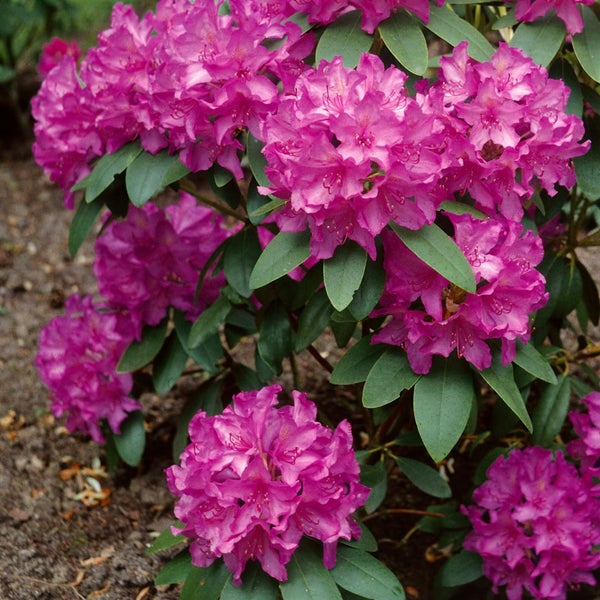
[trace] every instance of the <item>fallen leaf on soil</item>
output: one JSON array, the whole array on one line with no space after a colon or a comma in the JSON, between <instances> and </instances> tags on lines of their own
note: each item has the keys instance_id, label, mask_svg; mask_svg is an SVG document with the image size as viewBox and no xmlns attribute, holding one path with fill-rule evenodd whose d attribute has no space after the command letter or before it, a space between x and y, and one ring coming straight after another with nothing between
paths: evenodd
<instances>
[{"instance_id":1,"label":"fallen leaf on soil","mask_svg":"<svg viewBox=\"0 0 600 600\"><path fill-rule=\"evenodd\" d=\"M31 514L27 511L23 509L19 508L14 508L9 511L8 515L15 520L21 522L27 521L31 518Z\"/></svg>"},{"instance_id":2,"label":"fallen leaf on soil","mask_svg":"<svg viewBox=\"0 0 600 600\"><path fill-rule=\"evenodd\" d=\"M147 596L150 591L150 587L145 587L147 588L143 588L137 595L135 599L136 600L141 600L145 597Z\"/></svg>"}]
</instances>

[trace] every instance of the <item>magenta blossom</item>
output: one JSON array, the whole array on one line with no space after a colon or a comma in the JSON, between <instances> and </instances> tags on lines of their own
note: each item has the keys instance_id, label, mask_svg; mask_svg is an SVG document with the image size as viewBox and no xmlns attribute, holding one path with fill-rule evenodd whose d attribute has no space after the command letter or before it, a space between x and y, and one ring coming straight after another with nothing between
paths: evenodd
<instances>
[{"instance_id":1,"label":"magenta blossom","mask_svg":"<svg viewBox=\"0 0 600 600\"><path fill-rule=\"evenodd\" d=\"M41 55L38 64L38 71L42 77L45 77L54 67L58 65L64 56L71 56L76 61L81 57L81 51L76 41L68 42L58 37L54 37L50 41L43 45Z\"/></svg>"},{"instance_id":2,"label":"magenta blossom","mask_svg":"<svg viewBox=\"0 0 600 600\"><path fill-rule=\"evenodd\" d=\"M518 21L531 22L543 16L552 11L555 11L557 16L564 22L568 33L573 34L580 33L583 29L583 21L579 7L581 5L592 5L595 0L516 0L515 16ZM504 0L507 2L512 2L512 0Z\"/></svg>"},{"instance_id":3,"label":"magenta blossom","mask_svg":"<svg viewBox=\"0 0 600 600\"><path fill-rule=\"evenodd\" d=\"M351 516L366 500L370 490L359 482L359 466L353 453L350 426L344 419L333 432L316 421L316 406L297 390L292 393L294 404L276 408L281 387L274 385L260 390L238 394L220 416L208 417L202 410L194 416L189 427L191 442L181 455L181 465L167 468L167 479L170 491L178 497L174 515L185 524L181 530L174 528L174 533L181 533L192 540L190 548L193 564L204 568L222 556L235 584L240 584L242 573L248 560L258 560L266 573L281 581L287 579L286 566L304 534L322 541L324 545L324 565L333 569L338 539L358 538L361 530Z\"/></svg>"},{"instance_id":4,"label":"magenta blossom","mask_svg":"<svg viewBox=\"0 0 600 600\"><path fill-rule=\"evenodd\" d=\"M552 451L536 447L514 450L506 457L499 457L488 470L486 482L473 492L474 505L462 509L472 522L473 530L464 541L465 549L482 555L484 575L492 581L494 592L501 586L506 586L507 600L521 600L524 590L536 598L548 600L565 600L568 587L583 583L594 585L595 579L591 572L600 567L600 553L594 549L600 542L600 500L590 493L590 488L579 476L575 467L566 462L561 451L554 457Z\"/></svg>"},{"instance_id":5,"label":"magenta blossom","mask_svg":"<svg viewBox=\"0 0 600 600\"><path fill-rule=\"evenodd\" d=\"M585 477L591 478L595 477L600 478L600 392L593 392L583 397L582 401L587 411L580 413L571 410L569 417L576 433L580 437L568 444L567 449L570 454L581 460L581 470ZM600 496L600 484L595 487L596 495Z\"/></svg>"},{"instance_id":6,"label":"magenta blossom","mask_svg":"<svg viewBox=\"0 0 600 600\"><path fill-rule=\"evenodd\" d=\"M92 298L73 295L67 299L64 316L56 317L41 330L39 342L39 350L35 361L40 377L50 390L52 401L52 410L58 418L67 413L66 425L71 432L78 430L90 435L98 444L105 442L100 427L101 420L106 419L111 429L117 433L127 413L141 408L140 404L128 395L132 387L132 376L128 373L116 373L116 367L125 349L136 336L137 332L127 313L102 304L94 304Z\"/></svg>"},{"instance_id":7,"label":"magenta blossom","mask_svg":"<svg viewBox=\"0 0 600 600\"><path fill-rule=\"evenodd\" d=\"M225 228L224 219L209 208L198 205L193 197L184 193L178 203L170 205L163 211L151 203L147 203L141 208L130 206L126 220L112 222L96 241L94 271L101 294L115 305L126 308L140 325L146 324L155 325L166 315L168 307L172 306L186 313L188 319L194 320L202 310L216 299L224 282L224 276L206 277L196 302L196 290L200 274L211 254L233 231Z\"/></svg>"},{"instance_id":8,"label":"magenta blossom","mask_svg":"<svg viewBox=\"0 0 600 600\"><path fill-rule=\"evenodd\" d=\"M384 250L384 265L387 275L385 291L378 314L391 315L392 319L373 338L373 342L397 345L405 348L412 368L416 373L425 374L429 372L433 355L448 356L455 351L480 370L490 367L492 356L487 340L500 339L502 346L502 362L507 365L515 356L517 339L526 343L530 336L530 316L545 304L549 296L545 291L545 279L534 267L541 261L543 254L541 240L530 231L524 234L521 224L500 220L479 220L467 215L448 215L455 228L454 240L471 265L477 286L476 293L468 293L441 276L415 256L395 234L387 231L383 234Z\"/></svg>"},{"instance_id":9,"label":"magenta blossom","mask_svg":"<svg viewBox=\"0 0 600 600\"><path fill-rule=\"evenodd\" d=\"M435 220L436 209L446 197L438 184L444 167L448 166L451 158L444 150L445 136L440 134L443 127L434 114L425 110L418 101L409 96L405 87L407 76L394 66L386 69L378 56L363 54L356 69L345 68L339 56L330 62L322 61L318 69L304 73L297 80L294 94L282 98L277 113L265 119L263 134L266 144L263 151L268 163L266 171L273 185L258 189L288 201L285 207L273 216L283 231L311 230L311 252L316 258L330 258L338 246L350 238L366 249L373 258L376 254L374 239L391 220L414 230Z\"/></svg>"}]
</instances>

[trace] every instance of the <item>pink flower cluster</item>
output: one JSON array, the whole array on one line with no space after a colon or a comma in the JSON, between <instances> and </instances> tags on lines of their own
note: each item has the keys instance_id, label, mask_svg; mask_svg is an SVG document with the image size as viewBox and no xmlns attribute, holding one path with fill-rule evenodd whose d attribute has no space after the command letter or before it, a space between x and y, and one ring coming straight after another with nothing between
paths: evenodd
<instances>
[{"instance_id":1,"label":"pink flower cluster","mask_svg":"<svg viewBox=\"0 0 600 600\"><path fill-rule=\"evenodd\" d=\"M71 432L78 430L90 435L98 444L105 442L98 423L106 418L112 430L119 433L120 425L127 413L140 408L140 404L128 396L132 386L132 377L129 373L117 374L116 367L121 356L138 332L126 311L119 310L104 303L94 304L92 298L73 295L67 299L64 316L57 317L44 327L40 333L39 348L35 363L41 378L51 391L52 411L59 417L68 412L66 424Z\"/></svg>"},{"instance_id":2,"label":"pink flower cluster","mask_svg":"<svg viewBox=\"0 0 600 600\"><path fill-rule=\"evenodd\" d=\"M81 57L81 51L76 41L68 42L58 37L54 37L50 41L43 45L41 55L38 64L38 72L43 77L47 76L50 71L61 62L65 56L72 56L76 62Z\"/></svg>"},{"instance_id":3,"label":"pink flower cluster","mask_svg":"<svg viewBox=\"0 0 600 600\"><path fill-rule=\"evenodd\" d=\"M149 202L141 208L131 206L126 220L109 223L97 241L94 268L99 288L105 299L96 305L90 297L72 296L67 300L65 314L54 319L41 330L36 365L42 381L49 387L52 398L52 411L59 417L68 412L67 426L71 431L78 430L90 434L95 441L103 443L99 422L106 418L111 429L116 432L127 412L140 408L139 404L128 395L132 387L131 374L117 374L116 367L124 351L135 338L139 339L144 324L155 325L167 314L168 307L172 306L184 311L189 320L194 320L204 308L215 300L224 282L223 276L207 276L201 288L197 290L199 274L216 248L232 231L225 229L223 218L206 207L198 206L191 196L183 193L180 201L162 210Z\"/></svg>"},{"instance_id":4,"label":"pink flower cluster","mask_svg":"<svg viewBox=\"0 0 600 600\"><path fill-rule=\"evenodd\" d=\"M511 220L520 220L523 215L522 203L530 198L540 184L551 196L556 193L555 184L570 188L576 183L572 159L585 153L589 147L589 142L579 143L585 133L581 119L565 112L569 91L562 81L549 78L546 70L536 64L520 50L502 43L489 62L479 63L467 56L467 42L462 42L454 50L451 56L440 60L439 79L427 92L431 102L450 118L453 126L445 131L451 138L448 150L455 158L455 163L446 173L444 184L451 193L469 193L479 208L492 216L496 210Z\"/></svg>"},{"instance_id":5,"label":"pink flower cluster","mask_svg":"<svg viewBox=\"0 0 600 600\"><path fill-rule=\"evenodd\" d=\"M530 335L529 315L546 304L548 295L545 291L545 279L534 267L543 259L542 241L530 231L524 233L521 224L500 219L479 220L468 215L447 215L454 227L454 240L471 265L477 286L476 293L468 293L448 281L416 257L393 232L385 232L383 236L386 285L378 314L391 315L392 319L373 338L374 343L381 342L405 347L411 368L417 373L429 373L433 355L449 356L454 351L481 370L490 366L492 357L486 340L501 339L503 364L508 364L515 356L517 338L526 343Z\"/></svg>"},{"instance_id":6,"label":"pink flower cluster","mask_svg":"<svg viewBox=\"0 0 600 600\"><path fill-rule=\"evenodd\" d=\"M544 16L551 11L555 11L557 16L565 23L568 34L575 34L583 31L583 20L579 9L579 5L592 5L595 0L516 0L515 12L515 16L518 21L531 22L539 18ZM514 0L504 0L511 3Z\"/></svg>"},{"instance_id":7,"label":"pink flower cluster","mask_svg":"<svg viewBox=\"0 0 600 600\"><path fill-rule=\"evenodd\" d=\"M477 505L462 509L471 521L474 530L465 539L464 548L482 555L484 574L492 581L494 591L505 584L507 600L521 600L524 590L536 598L551 600L565 600L567 589L580 583L595 584L595 579L591 572L600 567L600 553L595 549L600 543L600 499L592 494L590 487L579 475L576 468L567 462L560 451L554 457L552 451L536 447L531 447L524 450L513 450L507 458L499 457L488 470L486 482L474 491L473 499Z\"/></svg>"},{"instance_id":8,"label":"pink flower cluster","mask_svg":"<svg viewBox=\"0 0 600 600\"><path fill-rule=\"evenodd\" d=\"M94 271L100 293L114 305L127 309L136 323L154 325L160 322L167 312L168 307L172 306L184 312L189 320L193 320L217 298L224 283L224 275L206 276L196 302L199 275L211 254L233 231L225 227L224 219L214 211L206 207L198 205L192 196L182 193L178 203L169 205L163 210L148 202L141 209L130 205L127 219L110 224L95 243L95 254Z\"/></svg>"},{"instance_id":9,"label":"pink flower cluster","mask_svg":"<svg viewBox=\"0 0 600 600\"><path fill-rule=\"evenodd\" d=\"M233 12L228 15L219 14L219 5L212 0L160 0L155 12L138 18L131 6L115 4L110 27L99 35L97 45L86 54L78 74L74 57L67 55L49 72L32 104L36 137L33 149L35 158L52 180L64 190L67 206L73 205L72 186L89 172L92 158L113 152L127 142L139 138L146 151L154 153L163 148L180 153L181 160L194 171L207 169L216 161L239 177L243 176L237 152L244 149L238 135L246 129L258 134L259 122L276 107L279 91L273 79L291 86L296 75L306 67L301 60L313 50L314 41L311 35L302 36L300 27L278 15L279 20L261 19L241 3L231 3ZM263 43L266 39L282 42L270 51Z\"/></svg>"},{"instance_id":10,"label":"pink flower cluster","mask_svg":"<svg viewBox=\"0 0 600 600\"><path fill-rule=\"evenodd\" d=\"M436 116L426 111L422 103L410 97L405 87L406 75L394 66L385 69L379 57L364 53L356 69L345 68L340 57L329 63L322 61L318 69L304 73L296 81L295 94L282 98L277 113L266 118L263 135L266 143L263 151L268 163L266 171L273 186L260 190L290 201L275 217L282 230L303 230L308 222L311 232L311 253L318 258L330 258L336 247L351 239L362 245L373 258L376 253L374 239L391 220L414 230L434 221L438 205L446 198L439 188L439 174L452 160L445 150L442 126Z\"/></svg>"},{"instance_id":11,"label":"pink flower cluster","mask_svg":"<svg viewBox=\"0 0 600 600\"><path fill-rule=\"evenodd\" d=\"M581 461L580 468L584 477L591 479L596 478L600 479L600 392L593 392L581 399L586 408L586 412L580 413L573 411L568 414L575 432L580 437L568 444L567 449L570 454ZM600 498L600 482L596 482L595 492Z\"/></svg>"},{"instance_id":12,"label":"pink flower cluster","mask_svg":"<svg viewBox=\"0 0 600 600\"><path fill-rule=\"evenodd\" d=\"M181 455L181 466L172 466L166 471L169 488L178 498L175 508L175 516L185 524L181 530L173 528L174 533L180 533L192 539L190 549L193 564L202 567L208 566L218 557L222 557L236 584L240 584L242 573L248 560L258 560L266 573L281 581L287 579L286 566L304 533L324 543L324 564L328 569L334 566L338 539L358 538L360 530L350 515L366 502L369 490L359 482L359 467L352 449L352 438L349 424L344 419L333 432L316 421L316 407L302 392L292 392L294 404L276 408L281 387L274 385L260 390L238 394L220 416L208 417L202 410L194 416L189 427L191 442Z\"/></svg>"},{"instance_id":13,"label":"pink flower cluster","mask_svg":"<svg viewBox=\"0 0 600 600\"><path fill-rule=\"evenodd\" d=\"M409 96L405 87L406 75L393 66L385 70L379 57L363 55L356 69L345 68L339 58L299 75L294 93L283 97L275 114L267 116L263 132L268 175L272 184L260 190L289 201L275 217L282 230L303 230L308 223L312 236L311 252L319 258L327 258L347 239L354 240L375 256L374 239L390 221L415 230L433 221L440 202L469 194L479 208L494 217L498 212L510 220L520 220L523 214L522 203L530 199L537 185L541 185L553 196L556 183L570 187L576 182L571 158L584 154L590 143L579 143L584 132L581 120L565 113L567 89L561 81L549 79L546 71L517 49L502 44L489 62L478 63L468 57L466 42L456 47L451 57L441 60L439 78L432 86L420 81L415 98Z\"/></svg>"}]
</instances>

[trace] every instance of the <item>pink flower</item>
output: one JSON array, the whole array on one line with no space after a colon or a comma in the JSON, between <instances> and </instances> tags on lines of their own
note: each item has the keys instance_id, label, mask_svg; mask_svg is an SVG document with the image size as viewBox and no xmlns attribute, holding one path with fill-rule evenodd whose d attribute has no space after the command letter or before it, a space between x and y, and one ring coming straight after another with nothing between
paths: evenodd
<instances>
[{"instance_id":1,"label":"pink flower","mask_svg":"<svg viewBox=\"0 0 600 600\"><path fill-rule=\"evenodd\" d=\"M533 597L551 600L565 600L568 587L583 583L593 585L595 580L591 572L600 566L600 553L594 549L600 542L600 500L592 495L589 486L579 477L576 468L566 462L561 451L554 457L552 452L535 446L524 450L514 450L506 457L499 457L488 470L486 482L473 492L474 506L461 508L471 521L473 530L464 541L465 549L479 553L483 559L484 574L492 581L494 592L505 585L508 600L519 600L526 589Z\"/></svg>"},{"instance_id":2,"label":"pink flower","mask_svg":"<svg viewBox=\"0 0 600 600\"><path fill-rule=\"evenodd\" d=\"M58 65L64 56L71 56L76 61L81 57L81 51L76 41L68 42L58 37L54 37L50 41L43 45L38 67L38 71L42 77L45 77L54 67Z\"/></svg>"},{"instance_id":3,"label":"pink flower","mask_svg":"<svg viewBox=\"0 0 600 600\"><path fill-rule=\"evenodd\" d=\"M515 15L518 21L530 22L534 21L552 11L555 11L557 16L565 23L568 34L575 34L583 31L583 20L579 9L579 5L592 5L595 0L516 0Z\"/></svg>"},{"instance_id":4,"label":"pink flower","mask_svg":"<svg viewBox=\"0 0 600 600\"><path fill-rule=\"evenodd\" d=\"M138 323L154 325L161 321L170 305L185 312L190 321L195 319L203 309L216 299L224 282L223 276L207 277L202 287L197 303L195 297L199 275L210 255L232 232L225 228L223 218L210 209L198 205L193 197L183 193L180 202L168 206L163 212L152 203L147 203L141 208L130 206L127 218L110 224L96 242L94 269L100 293L115 305L127 308Z\"/></svg>"},{"instance_id":5,"label":"pink flower","mask_svg":"<svg viewBox=\"0 0 600 600\"><path fill-rule=\"evenodd\" d=\"M476 293L468 293L445 279L415 256L394 233L384 231L384 265L387 276L385 292L376 314L392 315L392 319L373 338L373 343L386 343L404 347L413 371L422 374L429 372L433 354L448 356L455 351L480 370L490 366L492 356L486 340L500 339L502 344L502 360L505 365L513 360L516 350L516 339L527 342L530 335L530 316L547 302L544 277L534 268L543 258L542 242L530 230L524 234L521 224L499 220L479 220L469 216L448 215L455 228L454 240L471 265L477 286Z\"/></svg>"},{"instance_id":6,"label":"pink flower","mask_svg":"<svg viewBox=\"0 0 600 600\"><path fill-rule=\"evenodd\" d=\"M120 374L116 372L116 367L124 351L137 334L136 328L126 313L105 304L94 304L92 298L73 295L67 299L64 316L56 317L42 329L35 363L41 378L50 390L52 401L52 410L57 417L68 414L66 424L71 432L78 430L90 435L97 443L105 443L100 427L101 421L106 419L111 429L118 434L121 423L128 412L141 408L138 402L128 396L132 386L131 374L126 373Z\"/></svg>"},{"instance_id":7,"label":"pink flower","mask_svg":"<svg viewBox=\"0 0 600 600\"><path fill-rule=\"evenodd\" d=\"M600 392L592 392L581 399L586 408L586 412L580 413L573 411L568 414L576 434L580 437L568 444L567 449L571 455L581 460L581 469L585 477L592 479L600 476ZM600 484L595 487L596 494L600 497Z\"/></svg>"},{"instance_id":8,"label":"pink flower","mask_svg":"<svg viewBox=\"0 0 600 600\"><path fill-rule=\"evenodd\" d=\"M391 219L414 230L434 220L437 207L446 196L439 186L441 172L451 159L443 152L445 136L439 134L442 125L428 109L408 96L405 87L406 75L394 67L386 69L378 57L364 53L356 69L345 68L339 56L330 62L322 61L317 70L306 72L298 78L294 94L283 98L275 115L267 117L262 131L266 144L263 151L268 163L266 171L273 185L259 190L290 201L273 217L283 231L303 230L308 225L312 233L311 252L317 258L330 258L338 245L350 238L364 247L371 256L375 256L375 238Z\"/></svg>"},{"instance_id":9,"label":"pink flower","mask_svg":"<svg viewBox=\"0 0 600 600\"><path fill-rule=\"evenodd\" d=\"M297 390L292 393L294 404L276 408L281 387L274 385L260 390L238 394L220 416L209 417L201 410L190 422L189 430L191 442L181 455L181 465L167 468L169 490L179 498L175 507L175 516L184 523L183 529L174 531L192 539L190 548L193 564L206 567L222 556L237 585L248 560L258 560L265 572L282 582L288 577L285 568L304 533L324 542L324 562L327 569L335 566L335 552L338 540L358 537L361 531L350 515L366 501L369 490L359 482L359 467L352 450L352 438L349 424L344 420L332 431L316 422L316 406Z\"/></svg>"}]
</instances>

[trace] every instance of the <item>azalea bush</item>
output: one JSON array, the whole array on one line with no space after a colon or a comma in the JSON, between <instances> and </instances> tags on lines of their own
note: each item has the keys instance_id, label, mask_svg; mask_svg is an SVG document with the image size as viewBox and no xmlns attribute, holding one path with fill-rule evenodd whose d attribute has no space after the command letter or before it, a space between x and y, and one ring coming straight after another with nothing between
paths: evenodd
<instances>
[{"instance_id":1,"label":"azalea bush","mask_svg":"<svg viewBox=\"0 0 600 600\"><path fill-rule=\"evenodd\" d=\"M385 497L389 477L401 477L431 498L415 527L437 535L446 555L433 585L435 598L502 592L508 597L565 598L571 589L594 585L600 562L600 421L599 380L590 363L599 352L593 335L600 318L599 290L579 254L598 244L600 68L600 24L592 0L492 2L353 1L343 2L163 0L140 18L130 5L116 4L111 23L81 60L75 47L57 41L42 57L44 81L33 103L36 160L63 191L66 208L75 209L68 242L73 255L94 229L96 297L69 297L64 313L42 329L37 365L57 416L66 415L66 426L105 445L109 466L143 461L146 438L141 394L148 379L157 394L168 394L182 377L192 377L198 386L179 416L166 483L176 499L173 525L157 538L150 551L182 548L155 578L158 584L182 583L181 598L404 598L401 576L374 557L378 540L362 522L402 510ZM333 390L335 411L328 411L299 389L309 359L312 378Z\"/></svg>"}]
</instances>

